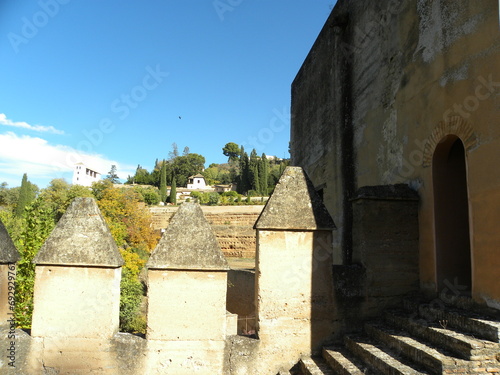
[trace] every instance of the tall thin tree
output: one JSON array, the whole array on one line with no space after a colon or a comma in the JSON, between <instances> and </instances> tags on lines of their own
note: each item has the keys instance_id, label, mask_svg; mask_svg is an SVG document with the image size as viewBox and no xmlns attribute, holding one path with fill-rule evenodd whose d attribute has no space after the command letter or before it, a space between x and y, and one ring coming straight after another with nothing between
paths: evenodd
<instances>
[{"instance_id":1,"label":"tall thin tree","mask_svg":"<svg viewBox=\"0 0 500 375\"><path fill-rule=\"evenodd\" d=\"M160 180L160 198L162 202L165 202L167 197L166 188L166 163L164 159L162 166L161 165Z\"/></svg>"},{"instance_id":2,"label":"tall thin tree","mask_svg":"<svg viewBox=\"0 0 500 375\"><path fill-rule=\"evenodd\" d=\"M172 181L170 193L169 199L170 203L175 204L176 204L177 193L176 192L176 180L175 175L172 179Z\"/></svg>"},{"instance_id":3,"label":"tall thin tree","mask_svg":"<svg viewBox=\"0 0 500 375\"><path fill-rule=\"evenodd\" d=\"M31 203L34 198L31 184L28 180L26 172L24 173L22 179L21 186L19 191L19 195L16 207L14 213L16 217L22 217L24 214L26 206Z\"/></svg>"}]
</instances>

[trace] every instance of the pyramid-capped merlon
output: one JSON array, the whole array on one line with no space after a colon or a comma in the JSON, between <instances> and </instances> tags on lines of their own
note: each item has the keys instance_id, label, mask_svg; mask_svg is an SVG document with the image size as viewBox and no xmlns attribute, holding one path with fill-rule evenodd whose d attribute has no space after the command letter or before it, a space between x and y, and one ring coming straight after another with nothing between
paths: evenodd
<instances>
[{"instance_id":1,"label":"pyramid-capped merlon","mask_svg":"<svg viewBox=\"0 0 500 375\"><path fill-rule=\"evenodd\" d=\"M4 225L0 219L0 264L14 263L18 261L20 257L19 253L13 242Z\"/></svg>"},{"instance_id":2,"label":"pyramid-capped merlon","mask_svg":"<svg viewBox=\"0 0 500 375\"><path fill-rule=\"evenodd\" d=\"M46 264L57 265L87 266L106 267L121 267L124 263L123 259L94 198L75 198L35 257L33 263L40 265Z\"/></svg>"},{"instance_id":3,"label":"pyramid-capped merlon","mask_svg":"<svg viewBox=\"0 0 500 375\"><path fill-rule=\"evenodd\" d=\"M183 203L174 216L147 263L147 267L151 269L172 269L195 270L213 270L222 271L230 269L210 225L204 216L200 206L196 203Z\"/></svg>"},{"instance_id":4,"label":"pyramid-capped merlon","mask_svg":"<svg viewBox=\"0 0 500 375\"><path fill-rule=\"evenodd\" d=\"M309 178L301 167L289 167L286 168L278 182L273 193L255 224L255 229L286 230L331 230L335 229L334 222Z\"/></svg>"}]
</instances>

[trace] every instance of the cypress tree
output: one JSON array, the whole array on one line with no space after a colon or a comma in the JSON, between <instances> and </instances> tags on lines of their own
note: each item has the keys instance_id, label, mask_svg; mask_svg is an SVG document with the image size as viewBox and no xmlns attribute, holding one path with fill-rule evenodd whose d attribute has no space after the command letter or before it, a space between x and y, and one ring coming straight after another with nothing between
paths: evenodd
<instances>
[{"instance_id":1,"label":"cypress tree","mask_svg":"<svg viewBox=\"0 0 500 375\"><path fill-rule=\"evenodd\" d=\"M250 188L255 191L258 192L260 191L259 172L259 159L258 157L255 149L253 149L250 156L249 168L250 172L249 179L250 184Z\"/></svg>"},{"instance_id":2,"label":"cypress tree","mask_svg":"<svg viewBox=\"0 0 500 375\"><path fill-rule=\"evenodd\" d=\"M169 199L170 203L175 204L176 204L176 182L175 175L172 181L170 193Z\"/></svg>"},{"instance_id":3,"label":"cypress tree","mask_svg":"<svg viewBox=\"0 0 500 375\"><path fill-rule=\"evenodd\" d=\"M269 163L265 154L264 152L261 157L261 159L259 163L259 173L260 191L261 195L266 196L267 196L268 186L269 167Z\"/></svg>"},{"instance_id":4,"label":"cypress tree","mask_svg":"<svg viewBox=\"0 0 500 375\"><path fill-rule=\"evenodd\" d=\"M161 167L160 178L160 198L162 202L165 202L167 197L166 190L166 165L165 161L164 161Z\"/></svg>"},{"instance_id":5,"label":"cypress tree","mask_svg":"<svg viewBox=\"0 0 500 375\"><path fill-rule=\"evenodd\" d=\"M17 204L14 213L16 217L21 217L24 215L25 207L33 200L33 196L32 187L27 178L27 174L25 172L23 175L21 186L19 191L19 195Z\"/></svg>"},{"instance_id":6,"label":"cypress tree","mask_svg":"<svg viewBox=\"0 0 500 375\"><path fill-rule=\"evenodd\" d=\"M245 194L249 189L249 161L248 154L245 152L243 147L241 148L240 167L240 174L238 184L238 192L241 194Z\"/></svg>"}]
</instances>

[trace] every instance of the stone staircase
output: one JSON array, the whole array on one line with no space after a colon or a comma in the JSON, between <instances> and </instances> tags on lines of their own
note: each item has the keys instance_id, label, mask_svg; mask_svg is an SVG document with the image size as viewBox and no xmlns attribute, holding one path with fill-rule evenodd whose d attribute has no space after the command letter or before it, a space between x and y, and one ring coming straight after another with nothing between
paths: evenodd
<instances>
[{"instance_id":1,"label":"stone staircase","mask_svg":"<svg viewBox=\"0 0 500 375\"><path fill-rule=\"evenodd\" d=\"M321 358L305 358L300 361L300 370L296 373L305 375L338 374L344 375L351 374L386 374L390 375L427 374L500 374L500 312L492 309L482 309L478 312L479 307L472 309L472 303L446 305L437 299L430 303L416 299L403 301L403 308L386 311L380 319L364 323L363 333L345 335L343 346L335 347L324 347Z\"/></svg>"}]
</instances>

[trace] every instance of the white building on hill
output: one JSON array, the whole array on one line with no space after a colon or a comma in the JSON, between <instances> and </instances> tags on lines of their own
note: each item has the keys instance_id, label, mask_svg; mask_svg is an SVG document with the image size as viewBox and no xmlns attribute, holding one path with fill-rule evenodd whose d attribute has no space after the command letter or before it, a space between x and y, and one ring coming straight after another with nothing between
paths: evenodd
<instances>
[{"instance_id":1,"label":"white building on hill","mask_svg":"<svg viewBox=\"0 0 500 375\"><path fill-rule=\"evenodd\" d=\"M100 173L87 167L82 163L76 163L73 174L72 183L74 185L80 185L90 187L93 182L99 181L101 177Z\"/></svg>"},{"instance_id":2,"label":"white building on hill","mask_svg":"<svg viewBox=\"0 0 500 375\"><path fill-rule=\"evenodd\" d=\"M188 178L187 187L187 189L195 189L193 190L202 189L206 189L207 187L205 179L203 175L199 174L195 175Z\"/></svg>"}]
</instances>

